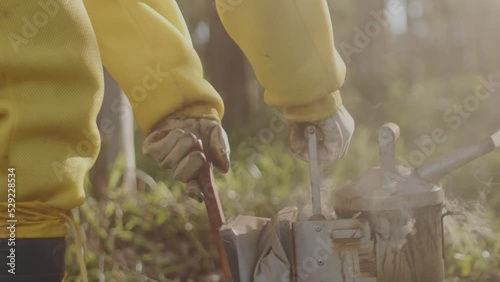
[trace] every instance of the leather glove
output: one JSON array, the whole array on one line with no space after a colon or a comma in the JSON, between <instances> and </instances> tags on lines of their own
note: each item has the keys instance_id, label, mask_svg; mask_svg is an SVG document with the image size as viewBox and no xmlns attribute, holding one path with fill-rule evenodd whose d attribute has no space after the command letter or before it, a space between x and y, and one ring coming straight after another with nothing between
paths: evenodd
<instances>
[{"instance_id":1,"label":"leather glove","mask_svg":"<svg viewBox=\"0 0 500 282\"><path fill-rule=\"evenodd\" d=\"M200 118L174 119L167 118L156 126L153 131L146 139L142 148L144 154L153 158L161 168L172 169L174 178L182 182L187 183L186 189L189 196L199 201L203 201L203 196L201 187L197 180L196 180L200 171L207 162L207 160L212 162L215 168L220 172L225 173L229 170L230 164L229 154L230 150L226 133L219 123L213 120ZM206 153L193 150L198 139L201 139Z\"/></svg>"},{"instance_id":2,"label":"leather glove","mask_svg":"<svg viewBox=\"0 0 500 282\"><path fill-rule=\"evenodd\" d=\"M345 108L342 106L336 114L331 116L324 120L318 122L306 123L290 122L289 125L290 131L289 140L291 151L299 158L308 161L308 142L305 131L308 125L316 125L317 129L318 151L318 158L320 163L332 163L338 161L344 156L348 149L350 141L355 129L355 123L352 117Z\"/></svg>"}]
</instances>

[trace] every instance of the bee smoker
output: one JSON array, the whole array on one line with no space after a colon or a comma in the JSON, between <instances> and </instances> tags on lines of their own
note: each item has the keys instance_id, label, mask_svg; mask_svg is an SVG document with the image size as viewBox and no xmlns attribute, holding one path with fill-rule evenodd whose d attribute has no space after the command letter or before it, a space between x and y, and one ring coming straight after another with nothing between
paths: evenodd
<instances>
[{"instance_id":1,"label":"bee smoker","mask_svg":"<svg viewBox=\"0 0 500 282\"><path fill-rule=\"evenodd\" d=\"M441 186L434 184L450 172L494 150L498 146L492 138L488 138L478 143L465 147L446 157L442 158L413 170L395 164L395 145L400 133L399 126L389 122L378 130L378 140L381 166L368 171L357 180L340 189L335 195L334 202L336 213L339 218L363 218L369 222L370 230L370 239L373 244L372 254L376 261L376 282L444 282L444 252L443 219L444 192Z\"/></svg>"}]
</instances>

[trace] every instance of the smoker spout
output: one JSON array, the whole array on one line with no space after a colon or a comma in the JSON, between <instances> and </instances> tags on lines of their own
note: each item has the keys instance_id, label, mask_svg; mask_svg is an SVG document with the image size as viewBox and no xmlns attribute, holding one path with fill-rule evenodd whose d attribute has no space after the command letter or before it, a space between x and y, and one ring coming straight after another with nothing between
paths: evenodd
<instances>
[{"instance_id":1,"label":"smoker spout","mask_svg":"<svg viewBox=\"0 0 500 282\"><path fill-rule=\"evenodd\" d=\"M417 168L416 172L421 178L430 182L435 182L457 169L489 153L493 151L498 147L498 143L494 140L495 138L490 137L476 144L467 146L458 150L454 153L450 155L429 163Z\"/></svg>"}]
</instances>

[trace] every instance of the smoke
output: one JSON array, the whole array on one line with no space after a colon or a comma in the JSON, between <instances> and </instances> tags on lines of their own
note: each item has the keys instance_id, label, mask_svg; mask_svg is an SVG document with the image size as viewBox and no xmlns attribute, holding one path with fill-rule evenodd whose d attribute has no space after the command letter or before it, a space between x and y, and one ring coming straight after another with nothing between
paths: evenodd
<instances>
[{"instance_id":1,"label":"smoke","mask_svg":"<svg viewBox=\"0 0 500 282\"><path fill-rule=\"evenodd\" d=\"M333 220L337 218L335 213L333 201L335 192L334 186L334 182L331 178L326 178L321 181L320 186L321 192L322 214L325 216L326 220ZM312 215L311 193L310 189L303 189L300 197L307 200L305 204L299 207L300 212L298 218L299 221L305 221L309 219Z\"/></svg>"},{"instance_id":2,"label":"smoke","mask_svg":"<svg viewBox=\"0 0 500 282\"><path fill-rule=\"evenodd\" d=\"M483 242L496 239L494 230L492 228L492 218L491 209L488 208L486 201L487 193L482 192L478 200L466 202L458 199L446 200L445 205L446 210L448 213L444 220L444 234L446 244L450 245L454 250L459 246L462 251L466 253L476 252L482 241Z\"/></svg>"}]
</instances>

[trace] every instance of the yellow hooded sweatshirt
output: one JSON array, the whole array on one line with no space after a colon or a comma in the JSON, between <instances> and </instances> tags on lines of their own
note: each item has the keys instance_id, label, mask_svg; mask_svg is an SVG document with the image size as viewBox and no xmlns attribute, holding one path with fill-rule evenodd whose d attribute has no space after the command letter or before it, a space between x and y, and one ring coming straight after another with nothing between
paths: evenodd
<instances>
[{"instance_id":1,"label":"yellow hooded sweatshirt","mask_svg":"<svg viewBox=\"0 0 500 282\"><path fill-rule=\"evenodd\" d=\"M220 96L204 78L201 62L192 45L189 33L175 0L82 0L42 0L36 1L14 0L0 0L0 239L9 237L9 206L7 182L15 177L15 214L17 238L44 238L65 236L64 213L82 204L85 198L83 186L85 176L97 157L100 143L96 120L103 96L102 63L120 84L129 99L142 132L147 136L155 124L166 116L179 117L205 117L220 121L224 110ZM269 105L282 107L287 119L295 121L317 121L334 114L341 105L339 90L344 80L345 66L335 49L329 11L325 0L216 0L217 9L227 31L248 57L255 70L259 80L266 90L265 99Z\"/></svg>"}]
</instances>

